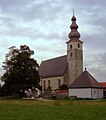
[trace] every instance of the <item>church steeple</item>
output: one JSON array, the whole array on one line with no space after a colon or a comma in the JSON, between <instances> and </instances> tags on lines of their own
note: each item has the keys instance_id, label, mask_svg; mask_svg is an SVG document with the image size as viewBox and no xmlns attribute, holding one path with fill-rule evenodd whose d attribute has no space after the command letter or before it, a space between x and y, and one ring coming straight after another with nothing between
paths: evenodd
<instances>
[{"instance_id":1,"label":"church steeple","mask_svg":"<svg viewBox=\"0 0 106 120\"><path fill-rule=\"evenodd\" d=\"M68 36L70 39L70 40L74 38L75 38L79 39L80 37L80 33L76 30L78 29L78 25L76 23L76 16L75 18L74 13L72 18L72 20L71 18L72 24L70 26L71 31L68 35Z\"/></svg>"},{"instance_id":2,"label":"church steeple","mask_svg":"<svg viewBox=\"0 0 106 120\"><path fill-rule=\"evenodd\" d=\"M83 71L83 45L82 47L83 42L79 39L80 37L80 33L76 30L78 29L78 25L76 23L76 17L74 15L74 13L71 19L72 22L70 26L71 31L70 32L68 35L69 39L67 43L66 41L67 45L67 57L68 69L69 83L72 83L75 79L76 81L76 79Z\"/></svg>"}]
</instances>

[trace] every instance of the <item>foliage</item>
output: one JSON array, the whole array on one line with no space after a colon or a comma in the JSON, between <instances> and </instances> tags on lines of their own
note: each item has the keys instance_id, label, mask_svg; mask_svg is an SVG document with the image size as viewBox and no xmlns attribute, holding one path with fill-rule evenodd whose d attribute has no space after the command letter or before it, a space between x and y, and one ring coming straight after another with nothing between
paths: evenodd
<instances>
[{"instance_id":1,"label":"foliage","mask_svg":"<svg viewBox=\"0 0 106 120\"><path fill-rule=\"evenodd\" d=\"M0 97L3 96L4 96L4 90L2 86L0 86Z\"/></svg>"},{"instance_id":2,"label":"foliage","mask_svg":"<svg viewBox=\"0 0 106 120\"><path fill-rule=\"evenodd\" d=\"M57 100L51 101L45 101L27 100L0 100L0 120L105 120L106 118L106 102L102 101L80 101L69 100L55 101Z\"/></svg>"},{"instance_id":3,"label":"foliage","mask_svg":"<svg viewBox=\"0 0 106 120\"><path fill-rule=\"evenodd\" d=\"M6 54L5 59L5 61L3 63L3 67L6 72L5 72L1 78L1 80L5 82L4 87L4 91L7 93L11 94L13 93L20 94L20 91L25 91L23 90L28 89L34 86L35 87L37 87L39 83L39 81L38 66L37 61L30 57L34 54L34 51L29 49L29 47L25 45L21 45L19 49L14 46L10 47L9 49L10 49L8 54Z\"/></svg>"},{"instance_id":4,"label":"foliage","mask_svg":"<svg viewBox=\"0 0 106 120\"><path fill-rule=\"evenodd\" d=\"M63 86L62 84L59 88L59 90L68 90L68 85L63 84Z\"/></svg>"}]
</instances>

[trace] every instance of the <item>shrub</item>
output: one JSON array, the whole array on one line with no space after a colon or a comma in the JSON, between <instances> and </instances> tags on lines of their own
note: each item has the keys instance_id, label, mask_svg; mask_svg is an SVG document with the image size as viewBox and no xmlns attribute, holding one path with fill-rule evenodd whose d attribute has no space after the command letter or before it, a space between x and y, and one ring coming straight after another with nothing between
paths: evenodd
<instances>
[{"instance_id":1,"label":"shrub","mask_svg":"<svg viewBox=\"0 0 106 120\"><path fill-rule=\"evenodd\" d=\"M59 90L68 90L68 85L63 84L63 86L62 84L59 88Z\"/></svg>"}]
</instances>

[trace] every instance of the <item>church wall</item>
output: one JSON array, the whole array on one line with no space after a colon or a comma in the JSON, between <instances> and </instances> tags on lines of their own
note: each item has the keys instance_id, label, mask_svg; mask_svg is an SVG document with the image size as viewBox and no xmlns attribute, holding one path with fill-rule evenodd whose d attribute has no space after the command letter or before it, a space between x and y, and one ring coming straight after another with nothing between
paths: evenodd
<instances>
[{"instance_id":1,"label":"church wall","mask_svg":"<svg viewBox=\"0 0 106 120\"><path fill-rule=\"evenodd\" d=\"M70 46L72 45L72 49L76 49L77 47L78 50L82 50L82 43L78 42L71 42L67 44L67 50L70 50ZM78 47L78 43L80 46L81 47Z\"/></svg>"},{"instance_id":2,"label":"church wall","mask_svg":"<svg viewBox=\"0 0 106 120\"><path fill-rule=\"evenodd\" d=\"M83 66L83 61L76 60L68 62L68 68L69 80L69 84L73 82L75 79L76 81L76 77L77 79L82 72L83 72L83 68L82 64Z\"/></svg>"},{"instance_id":3,"label":"church wall","mask_svg":"<svg viewBox=\"0 0 106 120\"><path fill-rule=\"evenodd\" d=\"M59 77L55 77L43 78L41 79L42 91L44 91L44 89L47 89L50 84L51 89L53 90L58 88L60 83L61 86L64 82L64 76L57 76ZM45 88L44 88L44 84L45 84ZM45 80L45 83L44 82Z\"/></svg>"},{"instance_id":4,"label":"church wall","mask_svg":"<svg viewBox=\"0 0 106 120\"><path fill-rule=\"evenodd\" d=\"M83 50L82 43L82 42L78 40L79 41L69 41L67 44L67 55L68 69L69 83L70 84L75 80L77 80L75 79L79 77L79 76L83 71L83 52L82 48Z\"/></svg>"},{"instance_id":5,"label":"church wall","mask_svg":"<svg viewBox=\"0 0 106 120\"><path fill-rule=\"evenodd\" d=\"M67 85L68 85L69 81L68 71L68 67L65 71L64 76L64 84Z\"/></svg>"}]
</instances>

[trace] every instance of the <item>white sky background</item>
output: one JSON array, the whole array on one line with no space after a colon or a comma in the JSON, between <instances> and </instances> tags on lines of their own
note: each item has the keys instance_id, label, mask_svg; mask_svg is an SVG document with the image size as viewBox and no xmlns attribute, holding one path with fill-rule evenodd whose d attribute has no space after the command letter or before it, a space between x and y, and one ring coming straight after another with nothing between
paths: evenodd
<instances>
[{"instance_id":1,"label":"white sky background","mask_svg":"<svg viewBox=\"0 0 106 120\"><path fill-rule=\"evenodd\" d=\"M9 52L8 48L12 46L15 46L19 48L20 45L28 45L35 53L33 57L40 63L42 60L51 59L51 58L61 56L66 54L66 43L64 42L68 41L68 34L70 31L69 27L71 23L72 11L74 7L75 11L75 15L77 19L77 23L79 27L78 31L79 31L81 35L81 39L84 43L84 67L86 67L89 72L99 81L106 81L106 0L94 0L90 1L86 0L0 0L0 77L3 73L2 63L5 59L5 55Z\"/></svg>"}]
</instances>

